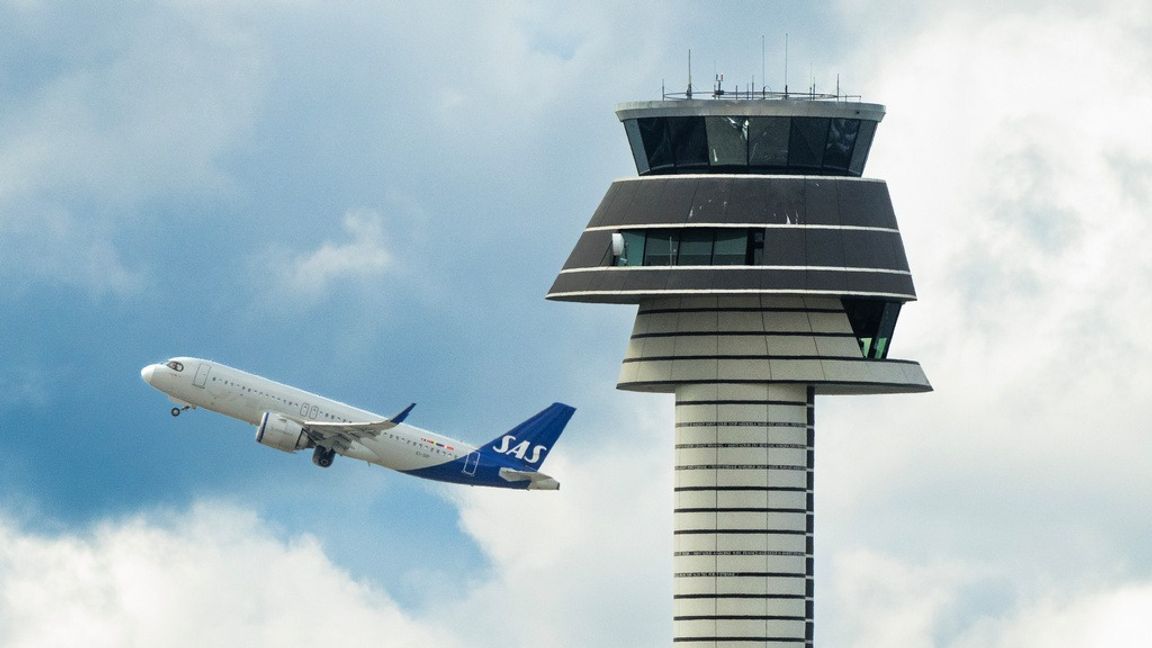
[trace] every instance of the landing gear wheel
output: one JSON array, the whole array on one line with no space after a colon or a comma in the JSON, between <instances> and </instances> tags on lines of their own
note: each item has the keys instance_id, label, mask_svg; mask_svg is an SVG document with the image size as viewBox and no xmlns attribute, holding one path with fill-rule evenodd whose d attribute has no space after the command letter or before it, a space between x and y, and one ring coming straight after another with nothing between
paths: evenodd
<instances>
[{"instance_id":1,"label":"landing gear wheel","mask_svg":"<svg viewBox=\"0 0 1152 648\"><path fill-rule=\"evenodd\" d=\"M171 416L175 417L179 416L182 410L181 409L177 407L173 407L170 411Z\"/></svg>"},{"instance_id":2,"label":"landing gear wheel","mask_svg":"<svg viewBox=\"0 0 1152 648\"><path fill-rule=\"evenodd\" d=\"M317 446L314 451L312 460L315 465L324 468L330 467L333 462L335 454L334 450L327 449L321 446Z\"/></svg>"}]
</instances>

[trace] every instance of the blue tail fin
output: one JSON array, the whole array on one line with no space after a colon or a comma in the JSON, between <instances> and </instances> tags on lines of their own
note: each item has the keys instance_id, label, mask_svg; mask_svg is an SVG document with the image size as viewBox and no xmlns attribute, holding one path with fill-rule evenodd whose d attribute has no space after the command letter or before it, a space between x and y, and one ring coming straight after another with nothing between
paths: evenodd
<instances>
[{"instance_id":1,"label":"blue tail fin","mask_svg":"<svg viewBox=\"0 0 1152 648\"><path fill-rule=\"evenodd\" d=\"M494 453L523 467L534 470L539 468L544 462L549 452L575 411L575 408L562 403L555 403L485 445L484 452Z\"/></svg>"}]
</instances>

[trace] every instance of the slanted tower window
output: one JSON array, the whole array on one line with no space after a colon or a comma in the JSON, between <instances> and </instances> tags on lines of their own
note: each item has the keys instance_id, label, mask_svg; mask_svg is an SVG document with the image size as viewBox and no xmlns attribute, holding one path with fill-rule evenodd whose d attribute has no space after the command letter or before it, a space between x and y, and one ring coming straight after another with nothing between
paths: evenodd
<instances>
[{"instance_id":1,"label":"slanted tower window","mask_svg":"<svg viewBox=\"0 0 1152 648\"><path fill-rule=\"evenodd\" d=\"M843 298L842 302L847 315L864 357L872 359L882 359L886 358L900 309L902 303L871 299Z\"/></svg>"}]
</instances>

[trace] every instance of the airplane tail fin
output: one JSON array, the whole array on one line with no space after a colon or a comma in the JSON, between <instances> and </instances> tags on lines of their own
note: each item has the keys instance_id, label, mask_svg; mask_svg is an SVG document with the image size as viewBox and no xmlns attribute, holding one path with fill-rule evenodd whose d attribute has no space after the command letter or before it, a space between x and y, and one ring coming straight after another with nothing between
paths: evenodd
<instances>
[{"instance_id":1,"label":"airplane tail fin","mask_svg":"<svg viewBox=\"0 0 1152 648\"><path fill-rule=\"evenodd\" d=\"M535 470L542 466L548 454L574 413L576 409L563 403L554 403L548 407L487 444L484 451L498 454L529 470Z\"/></svg>"}]
</instances>

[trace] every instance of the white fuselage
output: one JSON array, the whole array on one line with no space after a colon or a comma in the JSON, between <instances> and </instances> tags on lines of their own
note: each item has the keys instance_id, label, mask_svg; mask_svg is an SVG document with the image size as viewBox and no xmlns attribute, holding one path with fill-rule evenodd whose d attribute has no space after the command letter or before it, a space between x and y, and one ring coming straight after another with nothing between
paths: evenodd
<instances>
[{"instance_id":1,"label":"white fuselage","mask_svg":"<svg viewBox=\"0 0 1152 648\"><path fill-rule=\"evenodd\" d=\"M140 372L146 382L169 395L173 402L216 412L257 426L266 412L276 413L302 424L309 422L334 423L359 423L387 420L384 416L215 362L191 357L177 357L164 364L149 365ZM472 445L401 423L388 430L353 441L347 449L338 449L339 454L401 471L417 470L463 458L478 450Z\"/></svg>"}]
</instances>

